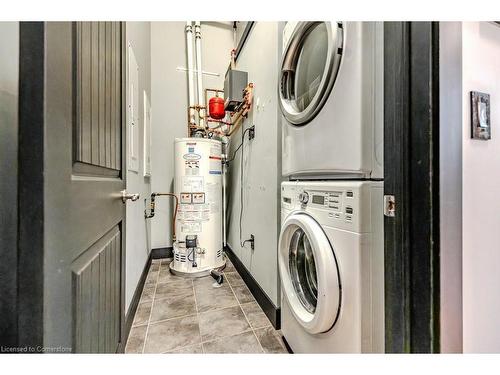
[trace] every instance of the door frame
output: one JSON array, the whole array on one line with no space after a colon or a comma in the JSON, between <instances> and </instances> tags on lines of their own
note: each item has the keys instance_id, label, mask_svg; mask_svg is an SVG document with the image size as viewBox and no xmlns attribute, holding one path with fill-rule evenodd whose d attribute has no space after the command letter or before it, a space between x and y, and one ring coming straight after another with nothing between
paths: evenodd
<instances>
[{"instance_id":1,"label":"door frame","mask_svg":"<svg viewBox=\"0 0 500 375\"><path fill-rule=\"evenodd\" d=\"M44 22L20 22L19 89L19 115L18 182L18 253L17 276L18 292L17 296L18 318L17 335L19 348L26 346L34 348L43 346L43 330L44 238L44 123L45 27Z\"/></svg>"},{"instance_id":2,"label":"door frame","mask_svg":"<svg viewBox=\"0 0 500 375\"><path fill-rule=\"evenodd\" d=\"M440 331L439 326L440 271L439 266L440 245L439 210L439 24L435 22L386 22L384 29L384 124L384 194L395 196L395 217L384 217L385 259L385 352L428 353L439 352Z\"/></svg>"}]
</instances>

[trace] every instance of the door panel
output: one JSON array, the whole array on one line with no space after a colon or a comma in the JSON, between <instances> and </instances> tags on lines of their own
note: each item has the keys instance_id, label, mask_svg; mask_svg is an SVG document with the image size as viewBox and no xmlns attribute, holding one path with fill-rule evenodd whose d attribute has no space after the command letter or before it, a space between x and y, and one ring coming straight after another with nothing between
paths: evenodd
<instances>
[{"instance_id":1,"label":"door panel","mask_svg":"<svg viewBox=\"0 0 500 375\"><path fill-rule=\"evenodd\" d=\"M125 206L121 199L121 192L125 187L125 176L122 165L124 148L124 89L123 26L119 23L90 22L80 23L59 23L46 22L45 27L45 158L44 329L44 346L63 347L75 352L115 352L123 336L124 320Z\"/></svg>"},{"instance_id":2,"label":"door panel","mask_svg":"<svg viewBox=\"0 0 500 375\"><path fill-rule=\"evenodd\" d=\"M114 317L120 316L120 289L119 276L121 272L121 234L120 229L117 225L88 249L72 263L72 277L74 308L74 333L73 344L76 352L96 353L101 352L112 353L116 351L119 340L119 320Z\"/></svg>"},{"instance_id":3,"label":"door panel","mask_svg":"<svg viewBox=\"0 0 500 375\"><path fill-rule=\"evenodd\" d=\"M74 52L76 69L75 76L76 95L75 100L75 130L73 134L75 147L74 158L75 162L74 167L77 174L92 175L117 176L121 168L121 149L120 145L121 109L120 91L121 59L121 28L114 22L77 22L74 28L74 37L75 43ZM89 168L90 164L101 168Z\"/></svg>"}]
</instances>

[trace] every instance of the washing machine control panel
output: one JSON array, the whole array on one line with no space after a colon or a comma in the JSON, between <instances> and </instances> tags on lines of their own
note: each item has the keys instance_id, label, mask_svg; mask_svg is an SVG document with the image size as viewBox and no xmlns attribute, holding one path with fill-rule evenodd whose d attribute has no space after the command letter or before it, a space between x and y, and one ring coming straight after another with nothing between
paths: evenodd
<instances>
[{"instance_id":1,"label":"washing machine control panel","mask_svg":"<svg viewBox=\"0 0 500 375\"><path fill-rule=\"evenodd\" d=\"M300 193L299 194L299 201L304 204L302 199L303 195L307 195L309 202L310 200L311 207L325 209L329 212L327 217L338 219L343 219L348 222L353 220L354 210L349 198L353 198L353 191L305 191Z\"/></svg>"}]
</instances>

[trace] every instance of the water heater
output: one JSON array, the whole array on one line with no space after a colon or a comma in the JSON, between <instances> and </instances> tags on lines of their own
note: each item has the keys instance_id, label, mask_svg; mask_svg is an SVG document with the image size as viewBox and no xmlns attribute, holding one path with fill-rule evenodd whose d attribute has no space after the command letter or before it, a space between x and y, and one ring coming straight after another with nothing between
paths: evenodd
<instances>
[{"instance_id":1,"label":"water heater","mask_svg":"<svg viewBox=\"0 0 500 375\"><path fill-rule=\"evenodd\" d=\"M174 152L175 164L174 191L179 200L178 210L175 224L176 240L173 247L173 260L170 264L171 271L176 274L198 277L208 275L212 269L223 269L225 265L222 238L222 174L221 141L203 138L177 138L175 142Z\"/></svg>"}]
</instances>

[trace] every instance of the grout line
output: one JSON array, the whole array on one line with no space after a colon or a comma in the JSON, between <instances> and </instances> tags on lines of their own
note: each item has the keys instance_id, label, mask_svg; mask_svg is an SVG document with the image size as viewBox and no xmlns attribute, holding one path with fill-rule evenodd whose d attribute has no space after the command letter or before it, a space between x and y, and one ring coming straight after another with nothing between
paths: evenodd
<instances>
[{"instance_id":1,"label":"grout line","mask_svg":"<svg viewBox=\"0 0 500 375\"><path fill-rule=\"evenodd\" d=\"M150 322L154 305L155 298L156 294L157 284L158 286L158 280L160 272L160 268L159 270L154 272L158 272L157 273L154 291L153 293L153 297L151 303L151 308L147 324L146 332L145 335L142 349L141 353L144 353L145 348L149 330Z\"/></svg>"},{"instance_id":2,"label":"grout line","mask_svg":"<svg viewBox=\"0 0 500 375\"><path fill-rule=\"evenodd\" d=\"M215 312L219 311L224 309L231 308L239 306L238 302L237 304L225 306L223 307L212 309L205 311L200 312L199 314L203 314Z\"/></svg>"},{"instance_id":3,"label":"grout line","mask_svg":"<svg viewBox=\"0 0 500 375\"><path fill-rule=\"evenodd\" d=\"M218 337L213 339L207 340L202 342L202 344L210 343L212 342L221 340L237 336L242 334L251 332L252 330L253 329L249 329L236 333L226 336Z\"/></svg>"},{"instance_id":4,"label":"grout line","mask_svg":"<svg viewBox=\"0 0 500 375\"><path fill-rule=\"evenodd\" d=\"M175 348L175 349L159 353L162 354L177 354L173 352L175 352L184 349L197 346L198 345L202 346L201 342L200 344L192 344L185 346ZM204 352L200 353L187 353L190 354L204 354Z\"/></svg>"},{"instance_id":5,"label":"grout line","mask_svg":"<svg viewBox=\"0 0 500 375\"><path fill-rule=\"evenodd\" d=\"M183 318L197 316L197 315L195 312L194 314L190 314L173 317L165 319L163 319L156 321L151 321L150 320L149 325L155 325L159 323L162 323L177 319L181 319Z\"/></svg>"},{"instance_id":6,"label":"grout line","mask_svg":"<svg viewBox=\"0 0 500 375\"><path fill-rule=\"evenodd\" d=\"M198 326L198 330L201 348L202 349L202 353L204 353L204 349L203 349L201 332L200 323L200 319L197 301L196 297L196 293L193 279L191 279L191 282L193 293L195 304L196 314Z\"/></svg>"},{"instance_id":7,"label":"grout line","mask_svg":"<svg viewBox=\"0 0 500 375\"><path fill-rule=\"evenodd\" d=\"M243 308L242 307L240 302L236 296L230 282L228 280L228 285L229 285L237 301L238 301L239 307L243 314L250 328L260 347L262 351L262 353L265 353L261 343L256 334L254 329L247 316Z\"/></svg>"}]
</instances>

